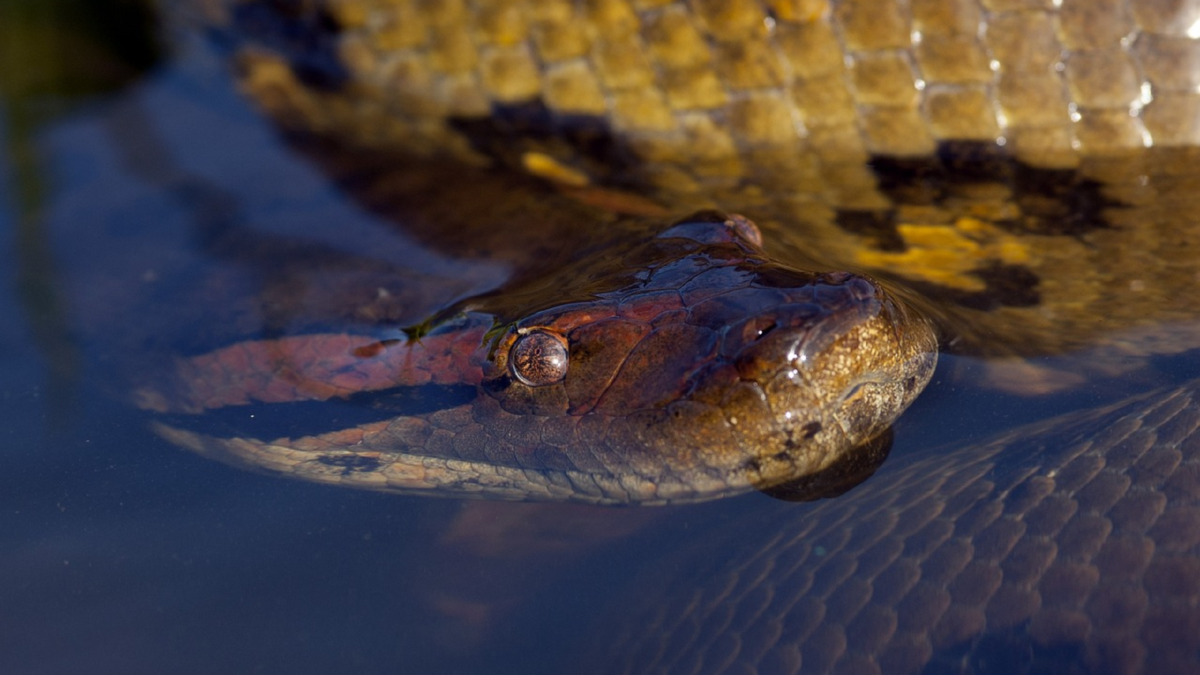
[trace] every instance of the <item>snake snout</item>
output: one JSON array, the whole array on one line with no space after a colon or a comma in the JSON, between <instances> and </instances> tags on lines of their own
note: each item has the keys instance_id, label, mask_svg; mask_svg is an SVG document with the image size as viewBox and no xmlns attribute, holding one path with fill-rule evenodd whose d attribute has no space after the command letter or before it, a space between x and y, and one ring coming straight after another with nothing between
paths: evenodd
<instances>
[{"instance_id":1,"label":"snake snout","mask_svg":"<svg viewBox=\"0 0 1200 675\"><path fill-rule=\"evenodd\" d=\"M822 282L792 292L803 300L784 304L758 314L731 328L724 344L725 353L736 365L742 378L763 382L773 378L782 371L796 371L810 373L825 367L823 355L829 347L878 315L882 305L878 287L866 278L845 273L823 277Z\"/></svg>"}]
</instances>

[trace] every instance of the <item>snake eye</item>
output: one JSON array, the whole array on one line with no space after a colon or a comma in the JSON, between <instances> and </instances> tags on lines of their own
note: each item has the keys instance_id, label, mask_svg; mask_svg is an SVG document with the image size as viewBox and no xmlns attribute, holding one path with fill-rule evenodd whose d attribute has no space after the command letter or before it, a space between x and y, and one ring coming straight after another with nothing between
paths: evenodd
<instances>
[{"instance_id":1,"label":"snake eye","mask_svg":"<svg viewBox=\"0 0 1200 675\"><path fill-rule=\"evenodd\" d=\"M520 336L511 347L508 360L512 374L524 384L535 387L553 384L563 380L567 372L569 358L565 340L556 334L539 330Z\"/></svg>"}]
</instances>

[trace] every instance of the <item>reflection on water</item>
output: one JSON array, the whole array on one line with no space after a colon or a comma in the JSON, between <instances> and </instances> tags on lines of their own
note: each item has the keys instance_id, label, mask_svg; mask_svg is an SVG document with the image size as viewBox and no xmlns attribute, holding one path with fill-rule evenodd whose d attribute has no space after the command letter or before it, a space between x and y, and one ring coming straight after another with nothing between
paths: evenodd
<instances>
[{"instance_id":1,"label":"reflection on water","mask_svg":"<svg viewBox=\"0 0 1200 675\"><path fill-rule=\"evenodd\" d=\"M114 378L136 356L188 345L190 331L199 330L191 313L154 301L187 293L198 269L217 279L210 291L262 289L263 279L236 257L213 255L196 231L246 217L263 236L304 237L301 253L340 251L357 262L400 259L415 246L348 203L317 173L282 150L269 129L237 98L210 54L196 53L108 98L88 97L85 108L36 116L36 125L4 127L6 140L20 132L21 152L9 151L0 165L4 268L10 281L24 268L45 291L35 302L11 283L0 298L0 362L7 419L0 485L0 579L0 671L8 673L248 672L480 672L482 662L547 672L563 653L554 645L538 648L519 612L537 618L537 608L584 620L575 602L598 602L597 592L630 570L618 560L624 543L596 554L611 572L585 575L557 564L567 554L543 545L530 557L500 541L480 550L470 527L512 530L512 509L497 508L475 516L468 505L328 489L242 473L182 452L147 434L144 417L119 401L122 387ZM504 266L473 265L469 275L451 261L432 256L406 260L407 269L455 282L474 274L485 283L503 276ZM541 526L559 534L569 521L573 541L606 541L630 528L612 528L587 513ZM76 363L66 370L82 389L59 418L50 416L46 393L58 384L44 364ZM85 360L72 361L57 344L77 346ZM529 533L522 541L538 540L536 521L522 518ZM263 308L239 307L244 316Z\"/></svg>"},{"instance_id":2,"label":"reflection on water","mask_svg":"<svg viewBox=\"0 0 1200 675\"><path fill-rule=\"evenodd\" d=\"M42 217L49 195L47 181L49 169L35 146L35 135L47 122L66 113L91 96L118 88L143 73L158 60L150 9L138 0L103 2L11 0L0 5L0 77L0 113L3 117L5 145L15 222L17 292L48 369L47 405L57 423L61 423L79 365L79 356L72 338L64 304L55 285L55 262L46 242Z\"/></svg>"},{"instance_id":3,"label":"reflection on water","mask_svg":"<svg viewBox=\"0 0 1200 675\"><path fill-rule=\"evenodd\" d=\"M410 273L443 278L457 298L504 278L504 263L470 264L430 252L351 202L310 164L290 153L233 91L215 55L191 43L177 59L151 71L150 42L107 31L80 33L82 4L29 2L0 4L0 41L5 63L42 64L47 70L0 68L6 153L0 166L5 292L0 298L0 379L7 417L0 471L0 635L0 673L233 672L564 672L585 642L617 635L621 612L605 606L648 568L651 580L729 566L770 575L772 525L833 507L793 505L757 496L672 510L597 510L415 499L334 489L239 472L177 450L147 433L142 415L121 402L129 357L154 358L273 320L301 321L284 300L321 297L321 289L303 288L304 271L283 266L269 276L237 253L266 242L286 260L329 264L325 277L341 290L397 271L387 264L402 259ZM1033 397L997 393L972 383L996 376L997 365L951 357L896 431L896 447L879 480L894 480L909 458L932 446L969 444L997 431L1195 375L1195 359L1163 355L1144 369L1081 391ZM261 238L217 251L208 233L243 225ZM743 523L766 524L755 541L705 537ZM188 303L216 295L231 302L199 322ZM1081 367L1074 357L1056 357L1038 364L1068 373ZM1027 383L1051 371L1020 367L1006 375ZM713 643L740 637L732 614ZM283 299L261 304L262 290L278 287Z\"/></svg>"}]
</instances>

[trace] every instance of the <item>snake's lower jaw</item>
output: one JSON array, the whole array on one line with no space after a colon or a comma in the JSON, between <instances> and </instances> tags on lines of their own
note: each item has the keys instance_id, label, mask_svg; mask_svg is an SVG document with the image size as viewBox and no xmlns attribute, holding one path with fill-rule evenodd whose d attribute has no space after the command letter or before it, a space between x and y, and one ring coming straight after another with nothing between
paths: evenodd
<instances>
[{"instance_id":1,"label":"snake's lower jaw","mask_svg":"<svg viewBox=\"0 0 1200 675\"><path fill-rule=\"evenodd\" d=\"M839 459L825 468L814 473L780 483L756 486L759 491L769 496L783 501L796 502L812 501L840 496L871 477L887 458L890 452L894 435L890 426L880 434L842 454Z\"/></svg>"}]
</instances>

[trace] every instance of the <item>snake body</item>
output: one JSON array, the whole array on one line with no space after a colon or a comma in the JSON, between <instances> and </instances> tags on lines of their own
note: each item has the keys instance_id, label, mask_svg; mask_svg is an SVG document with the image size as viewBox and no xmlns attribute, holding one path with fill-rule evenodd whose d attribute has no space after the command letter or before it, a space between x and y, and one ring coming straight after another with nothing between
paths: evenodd
<instances>
[{"instance_id":1,"label":"snake body","mask_svg":"<svg viewBox=\"0 0 1200 675\"><path fill-rule=\"evenodd\" d=\"M227 3L211 19L236 46L243 88L285 128L334 137L346 145L503 165L569 186L599 186L633 191L676 212L712 207L745 215L765 229L774 254L791 261L867 270L933 297L961 352L1046 354L1093 344L1112 331L1189 318L1199 309L1194 294L1179 293L1196 279L1195 170L1200 133L1200 44L1193 36L1195 3L1154 1L1019 3L942 0L862 2L505 0L494 2L303 1ZM1142 347L1176 352L1185 345Z\"/></svg>"}]
</instances>

